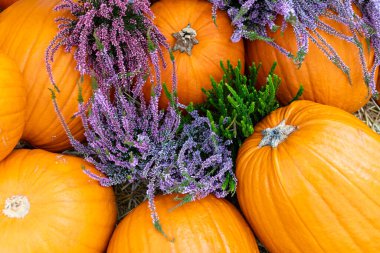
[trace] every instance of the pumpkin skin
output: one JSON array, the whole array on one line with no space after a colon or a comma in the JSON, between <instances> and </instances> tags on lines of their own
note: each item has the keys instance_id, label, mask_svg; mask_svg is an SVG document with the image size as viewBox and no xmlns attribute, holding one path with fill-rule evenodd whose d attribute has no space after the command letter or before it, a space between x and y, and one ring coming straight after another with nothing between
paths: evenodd
<instances>
[{"instance_id":1,"label":"pumpkin skin","mask_svg":"<svg viewBox=\"0 0 380 253\"><path fill-rule=\"evenodd\" d=\"M323 104L334 106L350 112L355 112L365 105L370 100L370 92L364 81L361 64L359 58L359 51L356 46L341 39L339 39L323 31L317 29L326 40L336 51L343 61L350 69L350 75L352 82L350 83L348 77L336 65L332 63L314 43L309 42L309 50L300 68L292 62L294 61L288 58L273 47L262 41L246 42L246 59L247 65L253 62L261 62L263 71L259 72L258 81L259 86L265 84L266 76L262 73L268 73L271 68L275 60L278 64L274 72L280 76L282 80L277 96L280 102L285 105L289 103L296 94L301 84L305 88L301 99L309 100ZM269 33L275 42L287 49L294 54L297 50L296 38L292 28L288 26L282 35L281 30L274 33ZM321 20L346 35L350 35L349 29L342 25L336 22L322 17ZM369 65L372 66L374 62L374 50L364 50L364 54ZM365 40L362 36L360 39L362 45L367 45Z\"/></svg>"},{"instance_id":2,"label":"pumpkin skin","mask_svg":"<svg viewBox=\"0 0 380 253\"><path fill-rule=\"evenodd\" d=\"M233 32L233 28L230 23L231 22L227 14L221 11L217 11L217 26L213 23L211 15L212 4L204 0L160 0L152 5L151 9L155 16L154 23L166 38L169 45L173 48L177 40L171 35L180 31L189 24L197 33L196 39L200 42L192 48L191 56L184 52L177 51L173 52L176 64L177 84L177 93L179 100L182 104L189 104L190 102L199 103L203 102L206 98L201 89L202 87L206 89L211 89L210 75L217 81L222 80L223 72L220 66L220 61L226 62L229 59L232 65L236 65L239 59L244 67L244 45L242 41L238 43L232 43L230 39ZM165 83L170 91L172 87L172 65L170 60L170 56L166 49L162 49L164 53L164 58L167 65L166 70L160 65L161 73L161 81ZM151 93L151 86L149 80L144 87L145 98L149 100ZM168 101L165 95L162 95L160 101L160 107L166 107Z\"/></svg>"},{"instance_id":3,"label":"pumpkin skin","mask_svg":"<svg viewBox=\"0 0 380 253\"><path fill-rule=\"evenodd\" d=\"M6 157L13 149L17 144L20 139L24 129L25 121L26 92L23 79L16 63L4 54L0 52L0 161Z\"/></svg>"},{"instance_id":4,"label":"pumpkin skin","mask_svg":"<svg viewBox=\"0 0 380 253\"><path fill-rule=\"evenodd\" d=\"M266 248L271 252L380 252L380 222L379 218L380 208L380 167L379 162L380 137L354 116L340 109L307 101L295 101L291 105L276 110L256 125L254 134L244 142L238 154L236 175L239 183L237 190L238 200L244 214L254 231ZM276 126L285 119L287 125L292 125L298 128L275 148L269 146L257 147L263 138L262 130Z\"/></svg>"},{"instance_id":5,"label":"pumpkin skin","mask_svg":"<svg viewBox=\"0 0 380 253\"><path fill-rule=\"evenodd\" d=\"M219 252L217 253L232 252L240 253L259 252L257 246L255 239L249 227L240 214L230 203L225 200L217 198L211 195L203 199L188 203L171 211L179 202L174 200L176 195L165 195L155 197L155 203L163 230L167 234L169 238L165 238L161 233L157 231L152 223L151 214L146 201L134 209L125 217L117 227L113 234L108 248L107 253L126 253L130 252L147 253L153 252L158 253L188 253L193 252L202 253ZM174 238L174 242L169 240Z\"/></svg>"},{"instance_id":6,"label":"pumpkin skin","mask_svg":"<svg viewBox=\"0 0 380 253\"><path fill-rule=\"evenodd\" d=\"M1 228L0 241L2 252L23 253L47 252L62 253L87 253L104 252L115 225L117 214L114 194L112 188L101 187L98 182L88 177L82 170L82 166L91 170L95 170L92 166L80 158L54 154L41 150L17 150L0 163L0 207L2 211L0 215L0 224ZM22 218L11 218L6 214L5 207L6 199L16 195L26 196L30 204L29 212Z\"/></svg>"},{"instance_id":7,"label":"pumpkin skin","mask_svg":"<svg viewBox=\"0 0 380 253\"><path fill-rule=\"evenodd\" d=\"M48 77L45 61L45 50L57 32L57 25L53 20L61 16L68 17L68 12L54 12L53 7L58 4L60 0L20 0L0 14L0 47L6 54L17 62L25 80L27 93L26 122L24 133L22 138L34 146L51 151L61 151L71 147L69 140L55 112L49 88L53 88ZM80 118L73 119L71 118L78 109L78 84L81 75L75 69L76 64L72 54L65 53L62 48L57 51L52 67L54 78L61 91L57 96L58 105L74 137L79 140L84 140L83 127ZM91 91L88 78L83 82L83 96L85 100L89 98Z\"/></svg>"}]
</instances>

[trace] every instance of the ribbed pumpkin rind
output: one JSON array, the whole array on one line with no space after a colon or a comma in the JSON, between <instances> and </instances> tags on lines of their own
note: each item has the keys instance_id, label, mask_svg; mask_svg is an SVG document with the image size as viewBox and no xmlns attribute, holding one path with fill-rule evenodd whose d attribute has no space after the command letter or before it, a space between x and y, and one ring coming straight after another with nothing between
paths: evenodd
<instances>
[{"instance_id":1,"label":"ribbed pumpkin rind","mask_svg":"<svg viewBox=\"0 0 380 253\"><path fill-rule=\"evenodd\" d=\"M380 171L379 162L380 137L354 116L337 108L322 105L308 101L297 101L272 113L255 127L255 133L245 141L239 152L236 171L239 184L237 191L239 203L245 216L259 238L270 252L380 252L380 221L378 217L380 210ZM262 138L262 130L276 126L284 119L287 125L295 125L299 128L275 149L268 146L257 148Z\"/></svg>"},{"instance_id":2,"label":"ribbed pumpkin rind","mask_svg":"<svg viewBox=\"0 0 380 253\"><path fill-rule=\"evenodd\" d=\"M155 16L154 23L160 30L167 39L169 46L173 49L176 39L171 35L180 31L189 24L197 33L196 39L200 42L193 47L191 56L176 50L173 54L176 62L177 86L177 91L180 103L189 104L190 102L199 103L205 101L205 96L200 88L211 89L211 84L210 77L212 76L216 81L220 81L223 75L223 71L220 66L220 60L225 64L227 60L230 60L231 64L236 66L239 59L244 69L245 58L243 42L234 43L230 40L233 30L227 13L220 11L217 12L216 26L213 22L211 12L212 4L205 0L195 0L191 1L183 0L162 0L153 4L151 8ZM167 84L170 91L172 84L172 67L169 54L166 49L163 49L165 62L169 65L165 69L161 66L162 73L161 80ZM145 95L148 100L151 93L150 86L148 83L145 87ZM167 107L167 100L165 96L161 96L160 107Z\"/></svg>"},{"instance_id":3,"label":"ribbed pumpkin rind","mask_svg":"<svg viewBox=\"0 0 380 253\"><path fill-rule=\"evenodd\" d=\"M300 68L290 59L279 51L266 43L261 41L245 42L247 64L251 64L253 61L257 63L262 62L262 71L259 72L258 85L264 85L266 76L263 74L268 72L272 66L273 62L278 62L277 66L274 72L281 77L282 81L277 96L280 102L285 105L295 96L300 86L304 86L304 91L301 97L303 99L337 107L350 112L355 112L365 105L370 99L370 92L364 80L364 76L360 62L359 49L354 45L327 33L323 31L318 31L337 52L344 62L350 69L350 73L351 83L346 74L327 58L327 57L314 43L310 42L308 51L304 61ZM297 45L295 35L289 26L282 34L280 30L272 34L274 41L294 54L297 52ZM350 35L350 32L346 26L324 18L320 18L325 22L344 34ZM364 55L370 67L374 62L374 50L364 50ZM367 45L365 39L361 37L360 41L363 45Z\"/></svg>"},{"instance_id":4,"label":"ribbed pumpkin rind","mask_svg":"<svg viewBox=\"0 0 380 253\"><path fill-rule=\"evenodd\" d=\"M156 196L155 203L163 230L167 234L169 239L167 239L159 232L154 228L151 218L151 212L148 207L147 202L143 203L126 216L117 227L113 235L107 253L121 253L138 252L187 253L193 252L202 253L216 252L220 253L229 252L242 252L246 253L253 252L258 252L257 244L252 233L242 217L234 207L225 200L219 199L213 196L209 196L204 199L194 202L189 203L170 211L174 207L179 203L174 200L175 195ZM174 238L174 243L169 240Z\"/></svg>"},{"instance_id":5,"label":"ribbed pumpkin rind","mask_svg":"<svg viewBox=\"0 0 380 253\"><path fill-rule=\"evenodd\" d=\"M0 161L4 159L13 149L16 146L22 135L25 123L26 90L24 85L24 81L16 63L3 53L0 52Z\"/></svg>"},{"instance_id":6,"label":"ribbed pumpkin rind","mask_svg":"<svg viewBox=\"0 0 380 253\"><path fill-rule=\"evenodd\" d=\"M1 252L24 253L68 253L104 253L115 225L117 212L114 194L112 188L101 187L98 182L88 177L83 171L83 167L96 173L93 167L80 158L51 153L41 150L16 150L0 163L0 225L1 229L0 238ZM2 212L5 204L6 199L15 195L26 196L31 204L29 212L23 219L9 218Z\"/></svg>"},{"instance_id":7,"label":"ribbed pumpkin rind","mask_svg":"<svg viewBox=\"0 0 380 253\"><path fill-rule=\"evenodd\" d=\"M59 17L68 17L69 13L62 11L58 12L53 10L54 6L58 4L59 0L20 0L5 10L0 15L0 48L19 65L25 81L27 93L26 122L23 139L36 147L51 151L62 151L71 147L69 140L60 122L54 109L50 91L53 87L48 77L45 60L45 52L50 42L57 33L57 25L54 20ZM58 105L67 122L72 134L79 140L84 140L83 127L80 118L72 119L72 117L78 109L78 85L80 81L79 72L75 70L75 61L72 54L66 53L61 47L56 53L53 65L53 73L55 80L61 91L57 96ZM92 91L87 77L82 84L83 89L82 93L85 100L89 98Z\"/></svg>"}]
</instances>

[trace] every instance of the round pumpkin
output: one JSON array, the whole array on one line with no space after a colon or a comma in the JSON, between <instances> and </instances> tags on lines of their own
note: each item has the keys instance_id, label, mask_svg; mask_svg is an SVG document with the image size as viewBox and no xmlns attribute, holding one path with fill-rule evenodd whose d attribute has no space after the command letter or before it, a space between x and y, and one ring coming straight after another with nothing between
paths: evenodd
<instances>
[{"instance_id":1,"label":"round pumpkin","mask_svg":"<svg viewBox=\"0 0 380 253\"><path fill-rule=\"evenodd\" d=\"M26 89L25 91L24 81L16 63L4 54L0 52L0 161L10 153L17 144L20 139L24 129L25 121Z\"/></svg>"},{"instance_id":2,"label":"round pumpkin","mask_svg":"<svg viewBox=\"0 0 380 253\"><path fill-rule=\"evenodd\" d=\"M41 150L17 150L0 163L0 225L1 229L0 242L2 252L23 253L46 253L50 252L59 253L101 253L105 251L116 222L116 209L115 198L112 188L101 187L98 182L90 178L83 172L83 168L94 171L93 167L80 158L51 153Z\"/></svg>"},{"instance_id":3,"label":"round pumpkin","mask_svg":"<svg viewBox=\"0 0 380 253\"><path fill-rule=\"evenodd\" d=\"M305 88L301 99L309 100L320 103L333 106L338 107L349 112L354 112L358 110L367 103L371 96L368 88L365 83L359 56L359 49L354 45L318 29L317 30L336 51L343 61L350 68L350 74L351 82L346 74L331 61L327 57L314 43L310 42L308 51L300 68L290 59L279 51L263 41L246 42L246 59L247 65L253 62L262 62L262 70L259 74L258 81L258 85L264 85L266 82L264 73L269 72L274 61L278 63L274 72L281 77L282 81L277 94L279 101L283 104L288 104L296 94L301 85ZM280 30L275 32L268 32L274 41L294 54L297 52L297 44L295 34L289 25L283 33ZM348 28L341 24L322 17L321 20L340 32L347 35L351 34ZM370 67L374 62L374 51L363 50L367 63ZM361 37L360 40L362 45L366 45L365 38Z\"/></svg>"},{"instance_id":4,"label":"round pumpkin","mask_svg":"<svg viewBox=\"0 0 380 253\"><path fill-rule=\"evenodd\" d=\"M187 104L191 102L198 103L205 101L205 96L201 89L211 89L210 75L217 81L221 80L223 75L223 71L220 66L220 62L230 60L231 64L236 65L239 59L244 67L244 47L243 42L236 43L232 43L230 39L233 32L233 28L227 13L220 11L217 12L216 26L213 22L211 12L212 4L205 0L160 0L152 5L151 9L155 16L154 23L166 38L168 43L172 49L176 64L177 84L177 93L180 103ZM165 83L170 91L172 84L172 65L170 60L170 56L166 49L163 49L165 62L169 65L165 69L160 65L161 75L161 81ZM151 94L151 90L150 81L143 88L147 100ZM167 98L163 94L160 101L160 107L167 107Z\"/></svg>"},{"instance_id":5,"label":"round pumpkin","mask_svg":"<svg viewBox=\"0 0 380 253\"><path fill-rule=\"evenodd\" d=\"M10 57L16 61L24 77L27 93L26 122L24 133L22 138L34 146L51 151L61 151L70 148L70 142L56 114L49 89L53 88L47 73L45 61L45 52L50 42L57 33L57 25L53 20L58 17L66 17L70 14L66 12L57 12L52 9L58 4L60 0L22 0L11 6L0 14L0 48ZM83 129L80 118L71 119L78 108L78 83L80 83L80 75L75 69L76 64L72 54L65 53L61 47L56 54L52 67L55 80L62 92L56 94L59 108L67 122L72 134L79 140L84 140ZM83 88L83 96L86 100L90 95L91 89L87 77L82 84Z\"/></svg>"},{"instance_id":6,"label":"round pumpkin","mask_svg":"<svg viewBox=\"0 0 380 253\"><path fill-rule=\"evenodd\" d=\"M249 227L236 209L230 203L225 200L217 198L211 195L203 199L188 203L176 208L179 202L174 200L177 195L165 195L155 197L155 204L163 231L166 234L167 238L155 228L152 223L151 212L146 201L134 209L125 217L117 227L113 234L108 248L107 253L143 253L158 252L185 253L195 252L200 253L219 252L217 253L230 252L242 253L258 252L256 241Z\"/></svg>"},{"instance_id":7,"label":"round pumpkin","mask_svg":"<svg viewBox=\"0 0 380 253\"><path fill-rule=\"evenodd\" d=\"M236 171L238 182L237 195L242 211L262 243L271 252L380 252L380 194L380 167L379 162L380 136L351 114L337 108L308 101L296 101L288 106L276 110L256 125L254 134L245 141L239 151Z\"/></svg>"}]
</instances>

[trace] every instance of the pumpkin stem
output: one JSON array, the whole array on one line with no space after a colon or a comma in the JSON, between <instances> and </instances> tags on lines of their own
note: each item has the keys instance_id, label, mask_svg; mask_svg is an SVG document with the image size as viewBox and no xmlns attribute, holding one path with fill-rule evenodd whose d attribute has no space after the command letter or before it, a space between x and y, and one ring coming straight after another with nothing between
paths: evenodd
<instances>
[{"instance_id":1,"label":"pumpkin stem","mask_svg":"<svg viewBox=\"0 0 380 253\"><path fill-rule=\"evenodd\" d=\"M5 206L3 210L4 215L5 215L10 218L23 218L29 213L30 205L28 198L25 196L20 195L16 195L6 199L5 204Z\"/></svg>"},{"instance_id":2,"label":"pumpkin stem","mask_svg":"<svg viewBox=\"0 0 380 253\"><path fill-rule=\"evenodd\" d=\"M275 127L272 128L268 128L262 131L263 137L259 145L260 148L264 146L270 146L273 148L277 148L278 145L286 139L290 134L294 132L297 128L296 126L288 125L285 124L285 120L284 120L280 122L280 124Z\"/></svg>"},{"instance_id":3,"label":"pumpkin stem","mask_svg":"<svg viewBox=\"0 0 380 253\"><path fill-rule=\"evenodd\" d=\"M197 35L196 31L192 28L190 24L187 25L187 26L180 31L171 35L176 39L176 42L173 48L173 52L177 50L178 50L182 53L185 52L189 55L191 55L193 46L199 43L199 41L195 38Z\"/></svg>"}]
</instances>

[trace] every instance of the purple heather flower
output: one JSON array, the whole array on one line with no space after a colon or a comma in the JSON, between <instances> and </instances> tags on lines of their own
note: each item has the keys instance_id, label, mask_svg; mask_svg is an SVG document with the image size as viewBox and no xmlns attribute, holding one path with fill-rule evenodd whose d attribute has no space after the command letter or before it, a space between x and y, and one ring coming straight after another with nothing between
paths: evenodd
<instances>
[{"instance_id":1,"label":"purple heather flower","mask_svg":"<svg viewBox=\"0 0 380 253\"><path fill-rule=\"evenodd\" d=\"M54 10L59 11L69 11L74 18L66 18L62 17L57 19L59 31L49 46L46 52L46 63L51 81L56 87L51 69L51 63L54 59L54 55L57 49L62 45L68 53L73 49L78 71L83 75L94 76L101 87L106 86L123 86L132 92L133 96L138 97L145 82L147 76L155 71L159 76L159 68L150 69L150 63L163 61L161 48L169 49L166 39L152 22L154 16L149 7L151 3L147 0L132 1L114 0L89 1L85 0L63 0ZM104 58L104 52L110 56L108 62Z\"/></svg>"},{"instance_id":2,"label":"purple heather flower","mask_svg":"<svg viewBox=\"0 0 380 253\"><path fill-rule=\"evenodd\" d=\"M344 72L349 75L349 69L336 52L320 34L316 29L324 31L357 46L360 52L360 60L364 79L371 89L372 93L377 93L375 82L375 71L380 64L380 0L354 0L349 1L333 0L329 1L313 0L309 1L293 0L278 0L274 1L264 0L208 0L213 3L212 16L216 19L216 9L226 10L231 19L235 30L231 38L232 42L236 42L243 38L254 40L255 39L263 39L282 53L289 57L293 58L296 64L301 64L305 55L308 51L309 41L316 44L319 49ZM287 50L276 43L270 40L270 36L267 32L267 28L273 30L278 29L274 21L280 16L284 17L284 20L280 27L282 31L289 25L292 27L297 39L298 54L294 55ZM364 35L370 42L375 51L375 61L373 66L367 66L363 51L363 46L357 43L359 35ZM352 36L348 36L336 30L319 19L320 16L325 16L347 26L352 32ZM362 18L355 14L354 9L354 4L361 10Z\"/></svg>"},{"instance_id":3,"label":"purple heather flower","mask_svg":"<svg viewBox=\"0 0 380 253\"><path fill-rule=\"evenodd\" d=\"M159 220L155 212L153 199L155 194L159 192L164 194L175 193L187 194L193 200L203 198L210 194L214 194L218 197L225 197L231 190L223 186L228 178L236 183L236 179L233 172L233 163L229 147L232 141L225 141L213 132L208 118L199 116L196 110L190 113L192 120L188 123L181 125L181 111L170 105L166 111L158 110L156 98L160 96L160 88L147 104L142 96L137 99L131 97L120 88L113 101L102 89L96 89L91 105L91 110L89 114L84 111L79 112L86 127L85 135L87 140L86 144L82 144L71 137L70 140L74 148L83 155L86 160L91 163L104 174L104 178L93 174L89 171L85 171L89 176L99 181L102 186L109 186L126 183L137 183L146 182L148 188L147 194L154 224ZM70 137L71 136L70 131L66 128Z\"/></svg>"}]
</instances>

